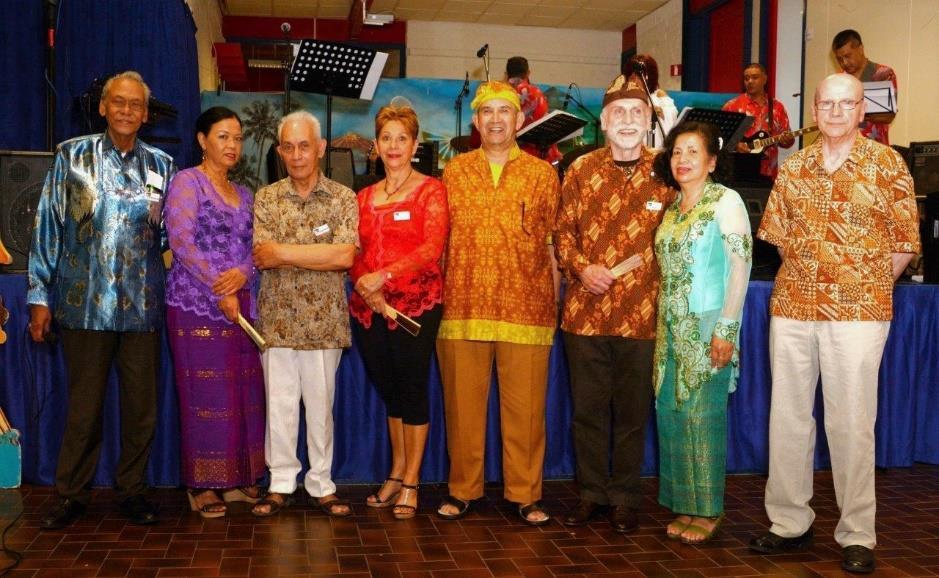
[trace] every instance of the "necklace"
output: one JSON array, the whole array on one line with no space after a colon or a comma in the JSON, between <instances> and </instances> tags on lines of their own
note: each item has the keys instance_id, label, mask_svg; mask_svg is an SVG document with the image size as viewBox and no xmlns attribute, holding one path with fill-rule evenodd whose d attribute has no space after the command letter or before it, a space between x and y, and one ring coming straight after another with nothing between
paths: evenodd
<instances>
[{"instance_id":1,"label":"necklace","mask_svg":"<svg viewBox=\"0 0 939 578\"><path fill-rule=\"evenodd\" d=\"M384 189L387 199L389 199L399 192L408 180L413 173L413 167L411 167L406 177L398 185L393 191L389 192L388 189L388 179L386 176Z\"/></svg>"}]
</instances>

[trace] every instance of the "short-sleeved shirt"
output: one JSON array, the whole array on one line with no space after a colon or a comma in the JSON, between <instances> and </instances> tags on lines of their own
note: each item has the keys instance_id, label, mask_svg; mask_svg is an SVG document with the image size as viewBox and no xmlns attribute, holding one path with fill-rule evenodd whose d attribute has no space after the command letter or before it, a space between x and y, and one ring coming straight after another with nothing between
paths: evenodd
<instances>
[{"instance_id":1,"label":"short-sleeved shirt","mask_svg":"<svg viewBox=\"0 0 939 578\"><path fill-rule=\"evenodd\" d=\"M771 315L805 321L884 321L892 319L892 253L915 253L920 250L919 227L912 179L900 155L889 147L858 135L848 157L833 174L824 169L821 139L790 157L782 166L766 206L758 237L779 247L783 253L782 265L777 275L771 302Z\"/></svg>"},{"instance_id":2,"label":"short-sleeved shirt","mask_svg":"<svg viewBox=\"0 0 939 578\"><path fill-rule=\"evenodd\" d=\"M269 346L307 350L340 348L352 345L345 289L345 271L316 271L294 267L265 269L261 275L261 285L258 301L260 322L259 330ZM288 177L259 190L255 198L254 243L266 241L288 244L357 244L358 212L355 193L351 189L327 178L321 173L314 189L305 200L298 195Z\"/></svg>"},{"instance_id":3,"label":"short-sleeved shirt","mask_svg":"<svg viewBox=\"0 0 939 578\"><path fill-rule=\"evenodd\" d=\"M567 171L563 185L555 235L559 264L568 279L561 329L579 335L619 336L640 339L652 339L655 335L657 294L659 285L659 272L654 253L655 232L666 210L675 198L675 191L653 176L654 152L644 148L630 175L614 162L610 148L604 147L578 158ZM635 254L642 255L642 265L618 278L603 295L595 295L584 289L578 274L590 264L600 264L610 268Z\"/></svg>"},{"instance_id":4,"label":"short-sleeved shirt","mask_svg":"<svg viewBox=\"0 0 939 578\"><path fill-rule=\"evenodd\" d=\"M868 61L861 73L860 82L883 81L891 81L895 89L898 89L896 75L894 71L891 67L868 60ZM859 126L862 135L877 141L885 145L889 145L889 123L876 123L868 121L862 121Z\"/></svg>"},{"instance_id":5,"label":"short-sleeved shirt","mask_svg":"<svg viewBox=\"0 0 939 578\"><path fill-rule=\"evenodd\" d=\"M770 136L775 136L791 130L787 113L782 103L778 100L773 100L773 113L772 126L770 126L767 103L762 103L743 93L724 104L722 110L744 113L754 118L754 122L745 133L745 138L751 137L762 131ZM778 172L778 144L764 149L761 161L760 174L774 179Z\"/></svg>"},{"instance_id":6,"label":"short-sleeved shirt","mask_svg":"<svg viewBox=\"0 0 939 578\"><path fill-rule=\"evenodd\" d=\"M438 338L505 342L535 345L551 345L555 331L556 313L552 265L548 242L554 224L559 194L559 184L556 172L548 163L515 148L501 171L497 184L493 184L493 171L482 148L459 155L447 164L443 177L447 190L450 215L450 238L448 244L444 282L444 310Z\"/></svg>"}]
</instances>

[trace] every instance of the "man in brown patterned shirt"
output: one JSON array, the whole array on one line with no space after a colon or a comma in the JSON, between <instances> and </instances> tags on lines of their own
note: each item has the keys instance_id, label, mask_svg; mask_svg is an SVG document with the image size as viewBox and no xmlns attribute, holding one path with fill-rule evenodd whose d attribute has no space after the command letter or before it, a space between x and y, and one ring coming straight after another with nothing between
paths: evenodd
<instances>
[{"instance_id":1,"label":"man in brown patterned shirt","mask_svg":"<svg viewBox=\"0 0 939 578\"><path fill-rule=\"evenodd\" d=\"M653 249L655 230L676 193L653 176L654 153L642 146L651 121L651 111L645 91L619 76L604 94L601 122L609 145L576 159L565 176L556 226L556 243L559 261L568 281L562 324L563 335L568 359L574 407L573 428L581 500L562 521L568 525L586 525L601 508L609 505L611 527L622 534L638 528L636 513L640 502L639 482L645 427L653 393L652 366L659 276ZM609 450L612 429L612 457Z\"/></svg>"},{"instance_id":2,"label":"man in brown patterned shirt","mask_svg":"<svg viewBox=\"0 0 939 578\"><path fill-rule=\"evenodd\" d=\"M892 286L920 245L917 212L911 176L898 152L860 135L858 125L865 113L862 84L849 74L841 73L826 77L815 92L813 113L822 137L784 162L771 193L757 237L776 245L782 258L771 301L770 354L773 381L769 439L770 457L765 503L772 526L768 533L750 541L750 549L769 554L805 550L812 543L814 514L809 504L813 493L813 463L816 433L813 411L819 373L823 381L825 426L831 457L832 475L841 515L834 537L843 549L842 569L865 574L874 571L875 521L875 437L879 368L892 317Z\"/></svg>"},{"instance_id":3,"label":"man in brown patterned shirt","mask_svg":"<svg viewBox=\"0 0 939 578\"><path fill-rule=\"evenodd\" d=\"M319 121L309 112L300 111L284 116L280 123L278 151L290 176L257 191L255 202L255 265L262 270L259 302L260 331L269 346L262 356L267 396L267 429L266 457L271 474L270 494L253 508L254 515L265 516L278 512L295 491L301 464L295 455L299 423L299 402L303 399L306 415L306 438L310 468L303 479L305 488L327 515L344 517L351 513L348 503L337 499L331 473L333 454L333 427L332 412L336 373L343 348L351 345L348 309L344 290L345 270L351 266L357 242L358 212L355 194L348 188L325 177L318 168L327 144L321 139Z\"/></svg>"}]
</instances>

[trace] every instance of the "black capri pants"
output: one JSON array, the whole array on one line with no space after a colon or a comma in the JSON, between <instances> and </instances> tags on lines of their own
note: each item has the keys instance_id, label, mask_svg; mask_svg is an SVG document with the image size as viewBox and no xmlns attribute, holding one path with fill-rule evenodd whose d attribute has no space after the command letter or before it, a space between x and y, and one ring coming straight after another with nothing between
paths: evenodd
<instances>
[{"instance_id":1,"label":"black capri pants","mask_svg":"<svg viewBox=\"0 0 939 578\"><path fill-rule=\"evenodd\" d=\"M352 329L369 378L376 386L386 406L388 417L400 418L405 425L424 425L429 423L428 387L430 364L442 315L442 304L438 304L414 319L422 326L418 336L412 336L400 327L390 330L385 318L377 314L373 315L371 326L366 328L352 316Z\"/></svg>"}]
</instances>

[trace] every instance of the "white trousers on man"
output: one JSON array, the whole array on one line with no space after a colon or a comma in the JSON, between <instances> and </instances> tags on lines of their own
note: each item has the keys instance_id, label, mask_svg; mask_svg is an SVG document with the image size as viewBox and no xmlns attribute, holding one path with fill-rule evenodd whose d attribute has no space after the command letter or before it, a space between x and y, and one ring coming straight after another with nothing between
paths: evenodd
<instances>
[{"instance_id":1,"label":"white trousers on man","mask_svg":"<svg viewBox=\"0 0 939 578\"><path fill-rule=\"evenodd\" d=\"M307 452L310 468L304 478L304 488L312 497L322 497L335 493L336 487L331 478L333 455L333 407L336 373L342 353L342 349L298 350L287 348L269 348L261 355L267 398L267 424L265 444L265 456L271 475L270 491L289 495L295 491L301 466L297 451L301 398L305 407Z\"/></svg>"},{"instance_id":2,"label":"white trousers on man","mask_svg":"<svg viewBox=\"0 0 939 578\"><path fill-rule=\"evenodd\" d=\"M875 524L875 449L874 428L877 412L878 372L890 325L889 321L801 321L772 316L770 323L770 353L772 373L772 395L769 439L770 451L769 476L765 496L766 511L772 523L771 532L788 539L806 533L816 515L809 505L813 492L814 456L816 437L816 424L813 413L818 376L822 378L825 429L830 452L835 493L841 516L835 531L835 539L842 546L859 545L872 548L876 545Z\"/></svg>"}]
</instances>

